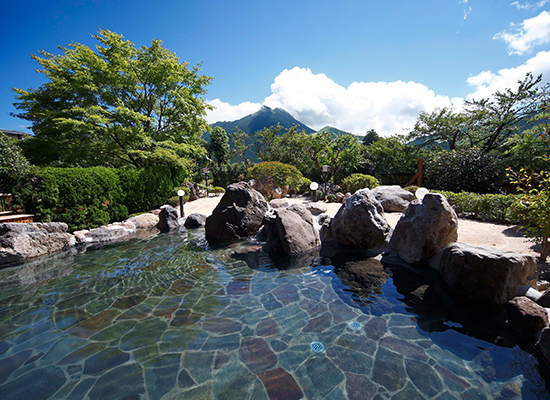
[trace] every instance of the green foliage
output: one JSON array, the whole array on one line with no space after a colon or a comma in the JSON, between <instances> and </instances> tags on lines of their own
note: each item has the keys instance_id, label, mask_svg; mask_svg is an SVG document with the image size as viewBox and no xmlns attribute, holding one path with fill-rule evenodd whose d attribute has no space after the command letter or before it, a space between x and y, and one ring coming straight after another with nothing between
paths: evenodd
<instances>
[{"instance_id":1,"label":"green foliage","mask_svg":"<svg viewBox=\"0 0 550 400\"><path fill-rule=\"evenodd\" d=\"M212 131L210 135L210 142L208 146L208 150L210 155L213 160L218 166L228 164L230 161L230 152L229 139L227 133L220 127L215 127Z\"/></svg>"},{"instance_id":2,"label":"green foliage","mask_svg":"<svg viewBox=\"0 0 550 400\"><path fill-rule=\"evenodd\" d=\"M97 35L92 35L100 43L94 49L74 42L65 47L60 47L61 55L55 55L42 51L32 56L42 68L37 71L44 74L48 81L37 89L15 89L17 102L15 106L20 112L16 116L31 122L35 136L25 141L26 154L32 162L42 165L85 166L160 165L176 166L182 147L198 144L202 131L209 128L203 118L209 106L201 97L212 78L199 74L199 66L188 67L188 63L180 62L176 54L164 48L160 40L154 39L149 47L143 46L139 48L116 33L100 29ZM194 154L193 150L187 149L187 153Z\"/></svg>"},{"instance_id":3,"label":"green foliage","mask_svg":"<svg viewBox=\"0 0 550 400\"><path fill-rule=\"evenodd\" d=\"M416 192L420 187L415 185L412 185L408 186L403 188L403 189L408 191L412 193L413 194L417 193Z\"/></svg>"},{"instance_id":4,"label":"green foliage","mask_svg":"<svg viewBox=\"0 0 550 400\"><path fill-rule=\"evenodd\" d=\"M540 259L545 262L550 252L550 244L549 240L550 232L550 171L542 171L539 173L530 172L524 169L516 173L509 171L510 177L513 183L517 184L521 192L513 206L514 215L524 224L530 237L537 243L541 243Z\"/></svg>"},{"instance_id":5,"label":"green foliage","mask_svg":"<svg viewBox=\"0 0 550 400\"><path fill-rule=\"evenodd\" d=\"M370 129L372 130L367 131L363 139L362 143L364 146L368 146L380 139L380 137L376 131L375 129Z\"/></svg>"},{"instance_id":6,"label":"green foliage","mask_svg":"<svg viewBox=\"0 0 550 400\"><path fill-rule=\"evenodd\" d=\"M167 167L149 167L141 169L115 169L102 167L82 168L43 168L33 167L29 175L31 177L15 186L13 192L13 202L20 211L35 214L35 221L49 222L53 221L66 222L69 226L69 230L89 229L115 221L121 221L131 213L146 211L164 204L172 194L173 187L179 183L179 176Z\"/></svg>"},{"instance_id":7,"label":"green foliage","mask_svg":"<svg viewBox=\"0 0 550 400\"><path fill-rule=\"evenodd\" d=\"M499 192L503 178L503 170L501 166L501 158L496 154L492 153L488 154L479 149L464 149L462 150L446 151L434 152L425 158L424 167L424 176L427 187L456 192L464 191L469 192L484 193Z\"/></svg>"},{"instance_id":8,"label":"green foliage","mask_svg":"<svg viewBox=\"0 0 550 400\"><path fill-rule=\"evenodd\" d=\"M221 193L221 194L225 193L225 189L223 187L215 186L209 190L211 194L212 193Z\"/></svg>"},{"instance_id":9,"label":"green foliage","mask_svg":"<svg viewBox=\"0 0 550 400\"><path fill-rule=\"evenodd\" d=\"M17 145L15 141L4 134L0 131L0 193L7 193L11 192L12 186L17 183L18 180L26 178L30 171L30 164L24 156L21 150Z\"/></svg>"},{"instance_id":10,"label":"green foliage","mask_svg":"<svg viewBox=\"0 0 550 400\"><path fill-rule=\"evenodd\" d=\"M311 191L310 186L310 185L312 182L310 179L303 177L296 191L296 193L302 194L303 193L308 193Z\"/></svg>"},{"instance_id":11,"label":"green foliage","mask_svg":"<svg viewBox=\"0 0 550 400\"><path fill-rule=\"evenodd\" d=\"M416 123L413 130L410 134L410 138L420 141L424 147L440 146L443 142L449 150L455 150L459 144L466 139L465 118L463 114L454 112L452 109L446 107L442 108L437 108L433 111L429 113L425 111L420 112Z\"/></svg>"},{"instance_id":12,"label":"green foliage","mask_svg":"<svg viewBox=\"0 0 550 400\"><path fill-rule=\"evenodd\" d=\"M330 204L331 203L337 202L338 199L336 195L332 193L329 193L327 196L327 200Z\"/></svg>"},{"instance_id":13,"label":"green foliage","mask_svg":"<svg viewBox=\"0 0 550 400\"><path fill-rule=\"evenodd\" d=\"M365 173L374 176L384 184L400 184L400 177L404 175L415 175L417 166L417 160L423 156L423 152L417 147L407 143L406 139L400 135L387 138L382 138L363 148L362 159L360 169Z\"/></svg>"},{"instance_id":14,"label":"green foliage","mask_svg":"<svg viewBox=\"0 0 550 400\"><path fill-rule=\"evenodd\" d=\"M356 173L345 178L342 182L342 187L352 194L361 189L366 188L372 189L379 185L379 181L375 177L368 175Z\"/></svg>"},{"instance_id":15,"label":"green foliage","mask_svg":"<svg viewBox=\"0 0 550 400\"><path fill-rule=\"evenodd\" d=\"M512 206L516 200L516 195L488 194L481 194L469 192L461 192L459 193L448 191L435 190L431 192L443 194L447 199L450 205L452 205L456 213L460 216L473 218L487 221L509 223L516 223L517 219L512 212Z\"/></svg>"},{"instance_id":16,"label":"green foliage","mask_svg":"<svg viewBox=\"0 0 550 400\"><path fill-rule=\"evenodd\" d=\"M261 162L248 169L248 176L257 180L258 181L268 183L273 183L279 186L283 191L292 189L296 191L302 183L303 176L299 170L294 166L277 162Z\"/></svg>"}]
</instances>

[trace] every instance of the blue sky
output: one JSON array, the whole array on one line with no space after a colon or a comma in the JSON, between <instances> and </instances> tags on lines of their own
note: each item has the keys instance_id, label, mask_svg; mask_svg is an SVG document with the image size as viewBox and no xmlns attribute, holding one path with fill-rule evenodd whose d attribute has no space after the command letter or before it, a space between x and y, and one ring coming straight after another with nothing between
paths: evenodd
<instances>
[{"instance_id":1,"label":"blue sky","mask_svg":"<svg viewBox=\"0 0 550 400\"><path fill-rule=\"evenodd\" d=\"M10 116L15 99L11 87L34 88L45 82L43 76L35 72L37 65L29 56L41 49L56 53L58 45L65 45L73 41L94 46L96 41L89 36L99 27L117 32L138 45L149 45L153 38L160 39L184 61L194 64L203 62L202 72L215 78L205 98L218 108L207 116L209 122L237 119L265 105L284 108L301 121L314 128L330 125L359 134L373 128L385 135L402 133L412 126L419 111L453 104L459 108L462 99L488 96L493 92L513 85L529 71L543 74L546 82L550 77L550 1L455 0L381 1L377 0L341 1L247 1L173 1L167 0L97 1L1 1L0 48L2 59L0 66L0 128L27 131L28 122Z\"/></svg>"}]
</instances>

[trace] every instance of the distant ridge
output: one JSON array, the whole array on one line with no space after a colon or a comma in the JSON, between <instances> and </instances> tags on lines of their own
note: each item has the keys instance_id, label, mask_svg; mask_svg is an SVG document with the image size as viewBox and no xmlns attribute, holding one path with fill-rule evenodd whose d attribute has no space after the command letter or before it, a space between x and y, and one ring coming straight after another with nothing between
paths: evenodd
<instances>
[{"instance_id":1,"label":"distant ridge","mask_svg":"<svg viewBox=\"0 0 550 400\"><path fill-rule=\"evenodd\" d=\"M285 130L288 129L294 125L297 125L299 131L305 130L307 134L316 132L306 125L297 120L286 111L280 108L271 109L270 107L262 106L261 109L254 113L235 121L224 121L211 124L212 127L221 127L229 134L235 132L238 128L242 131L250 135L262 129L271 127L280 124Z\"/></svg>"},{"instance_id":2,"label":"distant ridge","mask_svg":"<svg viewBox=\"0 0 550 400\"><path fill-rule=\"evenodd\" d=\"M324 131L324 132L332 134L334 136L342 135L346 135L351 134L351 133L337 129L337 128L329 126L325 126L318 131L316 132L320 132Z\"/></svg>"}]
</instances>

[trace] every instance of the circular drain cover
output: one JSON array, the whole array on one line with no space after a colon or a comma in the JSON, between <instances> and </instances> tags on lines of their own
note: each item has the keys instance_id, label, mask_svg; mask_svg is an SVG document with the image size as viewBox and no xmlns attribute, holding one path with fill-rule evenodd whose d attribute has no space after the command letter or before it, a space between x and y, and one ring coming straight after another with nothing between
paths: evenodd
<instances>
[{"instance_id":1,"label":"circular drain cover","mask_svg":"<svg viewBox=\"0 0 550 400\"><path fill-rule=\"evenodd\" d=\"M312 342L310 346L313 351L319 353L323 352L325 348L323 344L321 342L315 341L313 342Z\"/></svg>"},{"instance_id":2,"label":"circular drain cover","mask_svg":"<svg viewBox=\"0 0 550 400\"><path fill-rule=\"evenodd\" d=\"M356 330L362 329L361 328L361 324L355 321L351 322L348 325L351 329Z\"/></svg>"}]
</instances>

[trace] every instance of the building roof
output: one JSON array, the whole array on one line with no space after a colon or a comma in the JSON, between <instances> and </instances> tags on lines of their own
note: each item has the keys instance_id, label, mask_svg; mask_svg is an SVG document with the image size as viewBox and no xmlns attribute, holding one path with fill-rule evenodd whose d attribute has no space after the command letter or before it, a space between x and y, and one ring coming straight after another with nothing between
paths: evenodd
<instances>
[{"instance_id":1,"label":"building roof","mask_svg":"<svg viewBox=\"0 0 550 400\"><path fill-rule=\"evenodd\" d=\"M8 136L8 137L20 140L26 137L31 136L29 134L22 132L14 130L6 129L1 129L0 127L0 132L1 132Z\"/></svg>"}]
</instances>

